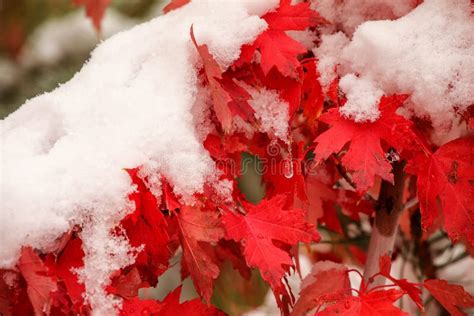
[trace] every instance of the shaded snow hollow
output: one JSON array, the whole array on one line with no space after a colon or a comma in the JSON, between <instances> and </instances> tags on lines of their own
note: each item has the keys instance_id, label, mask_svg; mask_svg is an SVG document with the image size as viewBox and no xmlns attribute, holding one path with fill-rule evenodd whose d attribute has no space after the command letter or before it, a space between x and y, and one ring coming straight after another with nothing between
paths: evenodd
<instances>
[{"instance_id":1,"label":"shaded snow hollow","mask_svg":"<svg viewBox=\"0 0 474 316\"><path fill-rule=\"evenodd\" d=\"M278 1L229 0L223 1L201 0L110 38L95 49L89 62L68 82L53 91L29 100L17 111L1 122L1 145L0 268L11 268L15 264L22 244L45 250L54 246L54 240L77 224L83 227L81 235L86 253L85 266L79 274L86 287L86 297L97 315L113 314L121 301L107 296L103 288L107 283L111 272L133 262L132 250L126 240L111 236L110 231L132 207L127 197L134 189L125 168L143 167L144 175L163 174L174 186L175 192L186 198L201 190L205 182L213 180L214 164L202 145L202 134L197 130L192 112L198 89L196 66L199 61L197 53L190 40L189 32L192 23L198 43L206 43L223 68L239 57L241 45L252 42L268 25L258 17L277 5ZM152 176L150 185L156 189L159 185L158 176Z\"/></svg>"}]
</instances>

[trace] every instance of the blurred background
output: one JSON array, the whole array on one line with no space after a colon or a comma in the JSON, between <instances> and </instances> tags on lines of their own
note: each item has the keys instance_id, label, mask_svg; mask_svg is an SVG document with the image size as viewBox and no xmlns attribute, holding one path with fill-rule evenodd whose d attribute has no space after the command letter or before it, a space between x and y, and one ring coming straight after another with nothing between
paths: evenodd
<instances>
[{"instance_id":1,"label":"blurred background","mask_svg":"<svg viewBox=\"0 0 474 316\"><path fill-rule=\"evenodd\" d=\"M4 118L31 97L53 89L61 83L68 81L81 67L88 58L91 51L100 41L109 37L115 33L160 15L168 0L112 0L103 20L100 35L96 32L90 19L86 17L83 7L75 5L72 0L0 0L0 119Z\"/></svg>"}]
</instances>

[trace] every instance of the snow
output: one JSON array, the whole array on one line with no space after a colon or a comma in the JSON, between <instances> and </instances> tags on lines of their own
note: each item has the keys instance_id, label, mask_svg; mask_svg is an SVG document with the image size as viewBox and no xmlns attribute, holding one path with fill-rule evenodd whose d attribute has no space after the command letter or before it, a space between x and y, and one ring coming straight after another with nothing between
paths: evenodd
<instances>
[{"instance_id":1,"label":"snow","mask_svg":"<svg viewBox=\"0 0 474 316\"><path fill-rule=\"evenodd\" d=\"M127 196L135 189L124 169L144 166L147 175L163 175L173 184L175 193L185 198L202 191L205 183L214 180L214 164L201 142L202 135L196 129L192 108L196 101L198 86L196 65L199 59L188 34L193 23L197 42L207 44L223 68L239 56L240 46L251 41L266 28L266 23L256 15L271 9L277 2L259 3L237 0L221 2L203 0L195 1L175 11L112 37L97 47L93 52L90 60L72 79L55 90L27 101L23 106L0 123L1 151L0 177L1 181L0 222L0 268L12 268L17 260L21 246L26 245L45 250L54 245L56 239L76 225L80 226L85 252L85 267L78 273L86 288L86 296L96 315L114 314L121 301L109 297L104 290L112 272L133 262L134 251L126 240L112 234L111 230L133 207Z\"/></svg>"},{"instance_id":2,"label":"snow","mask_svg":"<svg viewBox=\"0 0 474 316\"><path fill-rule=\"evenodd\" d=\"M312 0L312 7L322 15L327 20L332 24L323 27L323 32L328 33L332 33L336 31L342 31L350 36L359 25L366 21L373 20L395 19L404 15L414 8L418 1L414 0L399 0L395 1L379 0Z\"/></svg>"},{"instance_id":3,"label":"snow","mask_svg":"<svg viewBox=\"0 0 474 316\"><path fill-rule=\"evenodd\" d=\"M259 131L266 133L271 137L279 139L285 142L288 142L289 124L288 126L289 118L288 110L289 105L280 99L279 95L276 91L264 89L257 90L255 89L247 88L247 91L251 94L252 98L249 103L255 111L255 116L260 124Z\"/></svg>"},{"instance_id":4,"label":"snow","mask_svg":"<svg viewBox=\"0 0 474 316\"><path fill-rule=\"evenodd\" d=\"M440 135L447 133L455 134L453 122L457 114L461 113L474 103L474 21L469 0L427 0L404 16L395 20L367 21L359 25L354 33L350 42L344 44L347 39L344 34L338 33L322 36L321 44L313 50L320 61L318 66L322 79L322 84L327 85L334 77L332 70L336 66L341 79L341 87L348 98L347 105L340 110L343 114L357 121L373 121L376 117L376 99L381 91L385 94L411 94L406 106L407 112L418 117L430 119L434 128L434 139L441 139ZM407 11L410 6L408 2L398 1L386 5L391 7L395 16ZM326 1L322 1L315 7L321 7L324 13ZM361 7L368 3L383 3L379 1L364 1ZM349 6L349 0L343 7ZM350 20L349 16L344 17Z\"/></svg>"},{"instance_id":5,"label":"snow","mask_svg":"<svg viewBox=\"0 0 474 316\"><path fill-rule=\"evenodd\" d=\"M379 118L380 114L378 107L379 100L384 95L383 91L377 88L372 81L364 78L359 78L352 74L348 74L340 79L339 86L342 92L344 92L347 98L347 102L339 110L342 115L351 118L356 122L375 121Z\"/></svg>"},{"instance_id":6,"label":"snow","mask_svg":"<svg viewBox=\"0 0 474 316\"><path fill-rule=\"evenodd\" d=\"M317 67L320 74L320 82L323 87L327 90L332 81L337 77L336 69L340 61L343 48L349 44L349 40L343 32L337 32L337 33L325 35L323 34L321 37L321 42L319 46L313 49L313 53L318 59Z\"/></svg>"}]
</instances>

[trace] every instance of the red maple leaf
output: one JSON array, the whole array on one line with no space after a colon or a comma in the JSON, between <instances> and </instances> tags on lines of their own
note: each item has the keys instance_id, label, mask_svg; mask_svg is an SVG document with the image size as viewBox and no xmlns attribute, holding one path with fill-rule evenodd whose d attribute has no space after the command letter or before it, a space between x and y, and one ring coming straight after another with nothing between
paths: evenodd
<instances>
[{"instance_id":1,"label":"red maple leaf","mask_svg":"<svg viewBox=\"0 0 474 316\"><path fill-rule=\"evenodd\" d=\"M25 280L27 284L27 291L29 299L33 307L35 314L40 315L44 313L48 314L51 307L52 298L51 297L51 293L57 291L57 287L56 280L49 275L49 271L41 259L31 247L24 247L23 246L18 264L18 269Z\"/></svg>"},{"instance_id":2,"label":"red maple leaf","mask_svg":"<svg viewBox=\"0 0 474 316\"><path fill-rule=\"evenodd\" d=\"M130 300L138 296L138 290L143 287L147 287L148 284L146 282L142 282L139 271L135 266L126 274L121 274L113 280L111 285L107 287L108 293L114 294L126 299Z\"/></svg>"},{"instance_id":3,"label":"red maple leaf","mask_svg":"<svg viewBox=\"0 0 474 316\"><path fill-rule=\"evenodd\" d=\"M326 303L326 301L332 301L351 294L351 287L348 275L348 270L346 266L328 261L320 261L313 265L311 273L302 281L300 295L296 303L292 312L292 315L304 315L306 312Z\"/></svg>"},{"instance_id":4,"label":"red maple leaf","mask_svg":"<svg viewBox=\"0 0 474 316\"><path fill-rule=\"evenodd\" d=\"M400 290L391 289L389 290L380 290L363 293L359 297L352 296L338 301L334 304L329 306L321 312L314 314L320 316L330 316L334 315L349 316L384 316L388 315L393 316L407 316L409 315L392 304L404 295L404 292Z\"/></svg>"},{"instance_id":5,"label":"red maple leaf","mask_svg":"<svg viewBox=\"0 0 474 316\"><path fill-rule=\"evenodd\" d=\"M241 116L244 120L252 122L254 117L254 109L246 102L250 99L250 95L231 78L227 77L223 77L221 68L210 52L206 44L198 45L194 35L193 27L191 26L190 34L192 41L198 52L203 63L204 69L209 86L213 103L214 111L225 132L229 131L232 123L232 117L236 115Z\"/></svg>"},{"instance_id":6,"label":"red maple leaf","mask_svg":"<svg viewBox=\"0 0 474 316\"><path fill-rule=\"evenodd\" d=\"M141 274L143 279L153 284L156 282L156 278L168 268L168 261L171 255L168 246L170 239L166 230L167 224L166 220L159 209L157 200L142 180L137 175L138 169L127 170L133 182L137 187L136 191L129 195L129 199L135 203L135 211L127 216L121 221L121 225L125 230L131 245L135 247L145 246L144 249L137 256L135 263Z\"/></svg>"},{"instance_id":7,"label":"red maple leaf","mask_svg":"<svg viewBox=\"0 0 474 316\"><path fill-rule=\"evenodd\" d=\"M304 114L308 120L311 126L315 124L315 120L319 117L323 109L324 97L323 93L322 88L319 82L319 74L316 67L316 61L313 59L302 61L304 72L304 79L302 85L301 101L301 105Z\"/></svg>"},{"instance_id":8,"label":"red maple leaf","mask_svg":"<svg viewBox=\"0 0 474 316\"><path fill-rule=\"evenodd\" d=\"M427 228L431 227L440 214L439 209L440 205L443 216L445 229L452 240L466 239L470 245L474 245L474 209L472 203L473 187L470 182L474 180L474 168L473 164L474 158L474 138L465 138L452 141L440 147L434 154L428 153L422 153L409 162L406 168L407 172L417 175L417 195L419 200L423 226Z\"/></svg>"},{"instance_id":9,"label":"red maple leaf","mask_svg":"<svg viewBox=\"0 0 474 316\"><path fill-rule=\"evenodd\" d=\"M402 290L405 291L421 310L423 310L423 302L421 298L422 293L419 287L405 279L397 279L391 276L390 272L391 270L391 258L387 254L379 258L379 266L380 274L391 281L396 285Z\"/></svg>"},{"instance_id":10,"label":"red maple leaf","mask_svg":"<svg viewBox=\"0 0 474 316\"><path fill-rule=\"evenodd\" d=\"M220 221L219 215L216 211L208 210L201 210L199 206L183 206L176 218L178 226L180 243L183 251L183 261L182 263L189 272L196 288L199 294L209 303L212 293L214 280L219 276L219 268L215 262L214 254L208 243L215 242L224 237L224 230Z\"/></svg>"},{"instance_id":11,"label":"red maple leaf","mask_svg":"<svg viewBox=\"0 0 474 316\"><path fill-rule=\"evenodd\" d=\"M146 299L142 300L137 295L135 298L129 299L124 300L119 315L122 316L138 316L157 315L161 310L161 306L160 302L152 299Z\"/></svg>"},{"instance_id":12,"label":"red maple leaf","mask_svg":"<svg viewBox=\"0 0 474 316\"><path fill-rule=\"evenodd\" d=\"M317 144L315 150L316 160L320 161L328 158L331 154L340 152L346 144L350 142L349 148L342 160L343 165L352 173L353 180L356 185L359 192L363 192L373 185L376 174L387 181L393 182L393 175L391 172L392 167L385 155L381 142L383 141L401 151L406 141L406 135L412 124L411 122L400 116L395 113L396 109L401 105L407 96L391 96L382 98L379 105L381 116L377 121L373 122L358 123L349 118L341 116L337 108L332 108L320 117L321 121L331 125L331 128L320 135L314 140Z\"/></svg>"},{"instance_id":13,"label":"red maple leaf","mask_svg":"<svg viewBox=\"0 0 474 316\"><path fill-rule=\"evenodd\" d=\"M85 6L86 14L92 21L94 26L99 33L101 29L101 22L103 18L106 9L110 3L111 0L73 0L74 4L78 5Z\"/></svg>"},{"instance_id":14,"label":"red maple leaf","mask_svg":"<svg viewBox=\"0 0 474 316\"><path fill-rule=\"evenodd\" d=\"M163 12L166 13L179 8L185 5L191 1L189 0L172 0L163 8Z\"/></svg>"},{"instance_id":15,"label":"red maple leaf","mask_svg":"<svg viewBox=\"0 0 474 316\"><path fill-rule=\"evenodd\" d=\"M226 315L214 307L205 305L198 299L187 301L180 304L180 299L182 287L180 286L168 294L165 298L162 303L162 307L159 314L161 316L191 315L208 316L221 316Z\"/></svg>"},{"instance_id":16,"label":"red maple leaf","mask_svg":"<svg viewBox=\"0 0 474 316\"><path fill-rule=\"evenodd\" d=\"M268 26L267 30L261 33L252 45L243 45L241 57L237 64L251 61L255 50L259 50L261 54L261 67L266 75L274 66L285 76L294 76L298 74L296 70L299 66L298 55L306 52L306 48L302 44L288 36L284 31L293 30L304 30L311 26L316 25L324 21L316 11L310 10L310 3L301 3L294 5L291 4L291 0L281 0L278 8L274 11L265 14L262 18L267 22Z\"/></svg>"},{"instance_id":17,"label":"red maple leaf","mask_svg":"<svg viewBox=\"0 0 474 316\"><path fill-rule=\"evenodd\" d=\"M464 290L463 286L451 284L444 280L427 280L424 282L424 286L433 296L451 315L455 316L459 316L466 315L461 309L470 308L474 308L474 297Z\"/></svg>"},{"instance_id":18,"label":"red maple leaf","mask_svg":"<svg viewBox=\"0 0 474 316\"><path fill-rule=\"evenodd\" d=\"M68 296L69 296L73 304L79 307L83 304L83 294L85 289L83 284L79 282L77 274L73 272L73 269L81 268L83 265L83 261L84 253L82 247L82 241L78 238L74 238L69 240L69 241L58 257L54 267L54 271L58 278L62 280L66 287Z\"/></svg>"},{"instance_id":19,"label":"red maple leaf","mask_svg":"<svg viewBox=\"0 0 474 316\"><path fill-rule=\"evenodd\" d=\"M282 279L285 274L293 263L287 249L280 247L280 244L288 246L297 244L299 242L308 243L312 241L318 241L319 237L313 226L305 221L305 215L304 211L295 209L291 210L287 210L283 209L286 197L281 195L275 197L270 200L263 200L258 205L244 204L247 214L245 215L236 214L228 211L224 215L223 220L226 230L226 238L244 243L244 255L248 265L259 269L262 275L263 279L269 283L276 294L285 294L286 290L282 283Z\"/></svg>"}]
</instances>

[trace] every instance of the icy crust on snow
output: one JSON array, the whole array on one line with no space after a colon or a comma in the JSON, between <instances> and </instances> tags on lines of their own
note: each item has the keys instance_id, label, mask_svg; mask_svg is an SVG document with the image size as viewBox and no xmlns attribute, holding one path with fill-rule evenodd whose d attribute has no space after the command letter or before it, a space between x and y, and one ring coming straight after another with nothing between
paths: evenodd
<instances>
[{"instance_id":1,"label":"icy crust on snow","mask_svg":"<svg viewBox=\"0 0 474 316\"><path fill-rule=\"evenodd\" d=\"M130 178L124 169L145 166L149 174L162 174L173 184L176 193L186 197L202 190L204 183L210 180L215 172L213 163L203 146L194 123L192 107L198 94L196 64L200 61L188 34L192 24L198 43L207 43L211 51L224 67L240 56L240 45L253 41L268 25L254 13L262 14L276 5L278 1L262 2L236 0L230 1L201 0L193 2L175 11L112 37L95 49L89 62L68 82L51 92L27 101L21 108L1 122L1 145L0 268L10 268L15 264L22 244L45 250L54 246L54 241L75 225L83 226L81 235L86 253L85 266L79 274L86 287L86 297L97 315L113 314L120 302L107 296L104 290L111 272L133 262L133 251L126 240L112 235L110 231L132 207L127 197L133 190Z\"/></svg>"}]
</instances>

